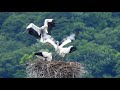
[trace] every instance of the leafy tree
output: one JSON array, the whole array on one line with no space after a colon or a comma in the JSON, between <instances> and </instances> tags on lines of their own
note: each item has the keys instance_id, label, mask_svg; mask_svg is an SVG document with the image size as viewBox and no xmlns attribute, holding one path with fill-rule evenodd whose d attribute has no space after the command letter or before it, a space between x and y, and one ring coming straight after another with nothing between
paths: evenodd
<instances>
[{"instance_id":1,"label":"leafy tree","mask_svg":"<svg viewBox=\"0 0 120 90\"><path fill-rule=\"evenodd\" d=\"M66 46L72 45L77 47L77 51L74 52L70 54L66 55L66 60L69 61L77 61L81 63L85 66L88 71L88 75L86 77L94 78L95 77L109 78L120 77L120 67L119 69L120 63L120 32L120 19L119 17L120 13L118 12L1 12L0 15L0 77L2 78L6 78L10 77L14 78L21 77L25 78L26 76L25 70L25 66L21 64L34 59L33 53L38 51L47 49L48 51L53 53L54 56L55 54L54 48L50 45L45 44L38 42L35 37L32 36L27 33L28 32L22 33L26 30L26 26L30 23L34 23L38 26L42 26L45 18L54 18L56 21L56 27L53 28L51 35L56 39L60 41L64 38L72 33L75 33L75 30L78 29L80 30L78 35L77 36L76 40ZM56 59L56 57L53 58Z\"/></svg>"}]
</instances>

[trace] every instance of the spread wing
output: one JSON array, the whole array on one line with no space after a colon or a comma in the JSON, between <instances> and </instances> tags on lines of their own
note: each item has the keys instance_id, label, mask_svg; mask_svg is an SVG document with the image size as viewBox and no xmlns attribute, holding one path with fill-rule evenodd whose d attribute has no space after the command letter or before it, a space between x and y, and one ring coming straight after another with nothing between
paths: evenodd
<instances>
[{"instance_id":1,"label":"spread wing","mask_svg":"<svg viewBox=\"0 0 120 90\"><path fill-rule=\"evenodd\" d=\"M71 35L63 39L61 43L60 42L60 47L62 47L66 45L74 40L75 40L75 34L71 34Z\"/></svg>"},{"instance_id":2,"label":"spread wing","mask_svg":"<svg viewBox=\"0 0 120 90\"><path fill-rule=\"evenodd\" d=\"M53 19L45 19L44 24L44 26L42 27L44 27L46 32L49 33L50 36L51 32L51 31L54 26L55 28L55 20Z\"/></svg>"},{"instance_id":3,"label":"spread wing","mask_svg":"<svg viewBox=\"0 0 120 90\"><path fill-rule=\"evenodd\" d=\"M41 31L39 27L32 23L30 23L27 27L26 29L30 35L31 35L37 38L40 38Z\"/></svg>"}]
</instances>

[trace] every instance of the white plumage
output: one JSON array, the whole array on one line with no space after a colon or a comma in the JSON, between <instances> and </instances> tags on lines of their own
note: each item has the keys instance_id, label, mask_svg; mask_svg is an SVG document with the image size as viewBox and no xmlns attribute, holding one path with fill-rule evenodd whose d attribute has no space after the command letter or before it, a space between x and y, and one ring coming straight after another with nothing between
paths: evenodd
<instances>
[{"instance_id":1,"label":"white plumage","mask_svg":"<svg viewBox=\"0 0 120 90\"><path fill-rule=\"evenodd\" d=\"M59 54L61 57L65 57L66 54L71 53L76 50L76 47L70 46L68 47L58 47Z\"/></svg>"},{"instance_id":2,"label":"white plumage","mask_svg":"<svg viewBox=\"0 0 120 90\"><path fill-rule=\"evenodd\" d=\"M40 28L35 25L36 24L30 23L27 27L26 29L32 28L36 31L37 31L38 33Z\"/></svg>"},{"instance_id":3,"label":"white plumage","mask_svg":"<svg viewBox=\"0 0 120 90\"><path fill-rule=\"evenodd\" d=\"M53 21L55 19L45 19L44 24L44 26L48 26L48 23Z\"/></svg>"},{"instance_id":4,"label":"white plumage","mask_svg":"<svg viewBox=\"0 0 120 90\"><path fill-rule=\"evenodd\" d=\"M31 23L27 26L26 30L28 30L28 33L31 35L35 36L36 38L40 37L41 31L41 29L39 27L32 23Z\"/></svg>"},{"instance_id":5,"label":"white plumage","mask_svg":"<svg viewBox=\"0 0 120 90\"><path fill-rule=\"evenodd\" d=\"M55 23L53 19L45 19L44 24L42 27L39 27L32 23L31 23L27 26L26 30L28 30L28 33L33 36L37 38L38 40L39 38L41 43L42 41L44 44L44 35L45 37L47 33L48 35L48 29L50 34L50 30L54 27L55 27Z\"/></svg>"},{"instance_id":6,"label":"white plumage","mask_svg":"<svg viewBox=\"0 0 120 90\"><path fill-rule=\"evenodd\" d=\"M63 39L60 45L60 47L62 47L66 45L74 40L75 40L75 34L74 33L69 36Z\"/></svg>"},{"instance_id":7,"label":"white plumage","mask_svg":"<svg viewBox=\"0 0 120 90\"><path fill-rule=\"evenodd\" d=\"M45 25L41 27L44 28L45 32L48 33L48 29L50 28L50 30L53 26L54 28L54 23L55 25L54 20L55 19L45 19L44 24ZM51 23L52 23L52 24L51 25Z\"/></svg>"},{"instance_id":8,"label":"white plumage","mask_svg":"<svg viewBox=\"0 0 120 90\"><path fill-rule=\"evenodd\" d=\"M38 52L37 52L33 55L35 55L39 58L43 57L41 58L44 60L51 61L52 59L52 53L50 53L43 51L45 52L40 51Z\"/></svg>"},{"instance_id":9,"label":"white plumage","mask_svg":"<svg viewBox=\"0 0 120 90\"><path fill-rule=\"evenodd\" d=\"M48 43L52 45L57 53L62 57L65 57L65 55L72 52L76 50L76 47L71 46L67 47L63 47L66 45L74 40L75 40L75 34L71 34L71 35L65 38L60 42L55 40L51 35L50 37L50 33L49 35L51 29L56 26L55 25L54 19L45 19L44 24L42 27L39 27L32 23L29 24L26 29L27 29L30 35L32 35L38 39L40 39L40 42L44 43ZM45 60L50 61L52 60L52 53L44 52L38 52L36 53L35 54L35 55L43 57Z\"/></svg>"},{"instance_id":10,"label":"white plumage","mask_svg":"<svg viewBox=\"0 0 120 90\"><path fill-rule=\"evenodd\" d=\"M63 40L61 44L59 44L59 41L55 41L54 38L50 37L52 38L46 38L45 42L49 43L54 47L55 51L57 51L58 54L63 57L67 54L72 52L76 50L76 47L71 46L67 47L62 47L64 46L71 42L73 41L71 40L75 40L75 34L71 34L71 35L64 39Z\"/></svg>"}]
</instances>

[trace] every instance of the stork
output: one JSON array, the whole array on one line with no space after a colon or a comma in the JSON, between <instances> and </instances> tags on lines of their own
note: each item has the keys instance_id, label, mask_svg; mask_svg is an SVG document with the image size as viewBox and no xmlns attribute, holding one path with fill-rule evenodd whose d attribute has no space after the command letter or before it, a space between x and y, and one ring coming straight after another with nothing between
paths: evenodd
<instances>
[{"instance_id":1,"label":"stork","mask_svg":"<svg viewBox=\"0 0 120 90\"><path fill-rule=\"evenodd\" d=\"M65 47L64 46L73 41L74 39L75 41L75 34L71 34L71 35L67 37L62 40L62 41L60 45L59 41L55 41L55 39L51 37L50 38L46 38L45 41L46 42L52 45L57 53L62 57L65 57L66 54L71 53L77 49L77 48L73 46Z\"/></svg>"},{"instance_id":2,"label":"stork","mask_svg":"<svg viewBox=\"0 0 120 90\"><path fill-rule=\"evenodd\" d=\"M43 51L40 51L33 54L35 55L39 58L42 58L43 60L50 61L52 60L52 53L47 52Z\"/></svg>"},{"instance_id":3,"label":"stork","mask_svg":"<svg viewBox=\"0 0 120 90\"><path fill-rule=\"evenodd\" d=\"M39 38L41 43L42 41L44 44L44 38L42 38L46 35L44 34L50 34L51 29L54 27L55 27L55 20L53 19L45 19L44 24L42 27L39 27L32 23L29 24L26 29L30 35L31 35L37 38L38 40ZM48 31L49 31L49 32L48 33Z\"/></svg>"},{"instance_id":4,"label":"stork","mask_svg":"<svg viewBox=\"0 0 120 90\"><path fill-rule=\"evenodd\" d=\"M73 41L74 39L75 41L75 37L77 34L75 35L74 33L69 36L65 38L60 42L55 40L50 34L51 29L54 27L55 27L55 23L54 19L45 19L44 24L43 26L39 27L32 23L31 23L27 26L26 30L28 30L29 34L32 35L38 39L40 39L40 42L44 43L48 43L52 45L57 53L62 57L64 58L66 54L67 54L71 53L77 49L77 48L73 46L65 47L64 46ZM52 59L52 54L51 54L47 52L38 52L36 53L35 54L35 55L40 56L47 60L47 61L51 61ZM76 32L80 30L78 29L76 29Z\"/></svg>"}]
</instances>

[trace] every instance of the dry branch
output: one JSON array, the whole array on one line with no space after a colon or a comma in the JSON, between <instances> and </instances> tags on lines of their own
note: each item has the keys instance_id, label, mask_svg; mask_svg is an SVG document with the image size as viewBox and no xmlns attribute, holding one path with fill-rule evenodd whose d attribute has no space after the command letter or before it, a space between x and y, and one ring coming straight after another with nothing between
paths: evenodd
<instances>
[{"instance_id":1,"label":"dry branch","mask_svg":"<svg viewBox=\"0 0 120 90\"><path fill-rule=\"evenodd\" d=\"M77 62L73 62L57 61L50 61L52 62L42 60L38 59L40 60L35 60L31 62L28 63L26 69L28 79L29 78L82 78L82 76L87 72L83 69L85 68L80 64L82 63Z\"/></svg>"}]
</instances>

